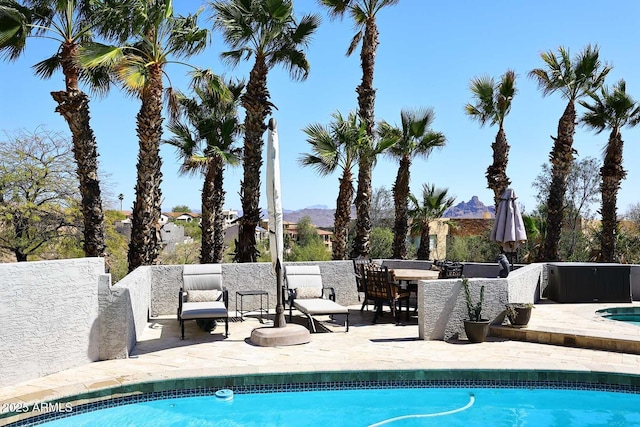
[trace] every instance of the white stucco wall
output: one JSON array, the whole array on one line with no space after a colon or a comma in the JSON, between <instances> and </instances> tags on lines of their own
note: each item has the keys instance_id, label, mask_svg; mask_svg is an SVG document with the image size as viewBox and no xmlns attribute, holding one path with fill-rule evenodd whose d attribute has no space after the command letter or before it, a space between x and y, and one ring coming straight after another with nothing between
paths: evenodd
<instances>
[{"instance_id":1,"label":"white stucco wall","mask_svg":"<svg viewBox=\"0 0 640 427\"><path fill-rule=\"evenodd\" d=\"M0 264L0 384L10 385L98 360L99 344L98 307L98 278L104 271L104 260L100 258L84 258L58 261L43 261Z\"/></svg>"},{"instance_id":2,"label":"white stucco wall","mask_svg":"<svg viewBox=\"0 0 640 427\"><path fill-rule=\"evenodd\" d=\"M100 281L99 291L100 333L99 360L105 360L123 358L127 358L135 346L147 324L151 297L151 267L145 266L138 268L113 286L107 281Z\"/></svg>"},{"instance_id":3,"label":"white stucco wall","mask_svg":"<svg viewBox=\"0 0 640 427\"><path fill-rule=\"evenodd\" d=\"M446 340L457 337L465 339L463 320L468 318L465 297L461 279L420 281L418 287L419 321L419 338L426 340ZM483 318L493 321L501 316L506 304L510 302L534 302L538 300L543 268L543 264L532 264L513 271L507 278L470 278L469 283L474 303L479 301L480 289L485 285L485 296L482 313Z\"/></svg>"}]
</instances>

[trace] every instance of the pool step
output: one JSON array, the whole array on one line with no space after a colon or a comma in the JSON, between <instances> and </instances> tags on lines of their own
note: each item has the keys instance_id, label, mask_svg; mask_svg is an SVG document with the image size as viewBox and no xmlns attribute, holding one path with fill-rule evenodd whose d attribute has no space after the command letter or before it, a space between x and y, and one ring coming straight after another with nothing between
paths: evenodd
<instances>
[{"instance_id":1,"label":"pool step","mask_svg":"<svg viewBox=\"0 0 640 427\"><path fill-rule=\"evenodd\" d=\"M518 328L507 325L492 325L490 328L490 336L503 338L514 340L545 344L611 351L634 354L640 354L640 340L633 337L625 337L621 336L615 337L594 334L584 331L569 331L551 327L522 328Z\"/></svg>"}]
</instances>

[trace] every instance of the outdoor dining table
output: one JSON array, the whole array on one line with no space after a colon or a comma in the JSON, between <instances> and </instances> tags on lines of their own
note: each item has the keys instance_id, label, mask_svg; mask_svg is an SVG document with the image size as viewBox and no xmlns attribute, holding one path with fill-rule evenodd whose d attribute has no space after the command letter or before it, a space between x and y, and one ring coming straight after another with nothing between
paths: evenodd
<instances>
[{"instance_id":1,"label":"outdoor dining table","mask_svg":"<svg viewBox=\"0 0 640 427\"><path fill-rule=\"evenodd\" d=\"M415 269L407 269L395 268L391 270L396 280L400 281L409 282L415 282L419 280L429 280L438 279L439 273L438 271Z\"/></svg>"}]
</instances>

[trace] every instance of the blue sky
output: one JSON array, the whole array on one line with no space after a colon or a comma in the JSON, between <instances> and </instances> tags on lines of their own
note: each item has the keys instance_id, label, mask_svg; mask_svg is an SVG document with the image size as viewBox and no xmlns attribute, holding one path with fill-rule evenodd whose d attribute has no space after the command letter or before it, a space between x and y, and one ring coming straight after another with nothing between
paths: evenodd
<instances>
[{"instance_id":1,"label":"blue sky","mask_svg":"<svg viewBox=\"0 0 640 427\"><path fill-rule=\"evenodd\" d=\"M624 77L630 94L640 100L640 45L637 30L640 2L616 0L602 3L568 0L465 2L434 2L418 0L402 0L396 5L378 13L379 37L374 83L377 90L375 118L398 124L402 108L433 107L436 114L433 129L444 133L447 139L446 147L412 163L411 190L417 194L424 182L448 188L459 203L477 195L487 206L492 200L492 192L486 188L485 170L491 162L491 145L498 130L494 127L481 127L464 114L464 105L472 100L469 88L470 79L484 73L497 78L508 69L515 70L518 92L504 127L511 147L508 170L514 188L527 213L535 208L535 191L531 185L549 155L559 119L567 103L557 93L543 98L534 81L526 76L531 69L544 66L538 54L564 46L574 54L590 43L599 45L602 59L614 67L606 80L609 85ZM331 20L313 0L296 0L296 14L318 13L323 21L307 51L311 67L309 78L303 82L291 81L285 70L277 68L269 72L268 84L280 135L283 208L293 210L319 204L334 208L338 190L338 175L319 177L313 169L299 167L296 159L309 149L302 128L313 122L328 123L336 110L346 114L357 107L355 88L361 80L359 54L344 56L354 31L351 20ZM24 56L14 63L0 62L0 130L33 129L40 125L69 134L67 125L57 113L49 92L65 88L61 73L46 81L34 76L30 66L51 55L56 46L53 41L31 39ZM120 207L115 195L124 193L124 209L131 209L134 196L138 144L135 132L135 117L141 104L115 88L104 98L91 100L91 117L99 148L101 173L109 175L112 208ZM172 147L163 145L163 211L180 204L199 209L202 179L178 176L179 162ZM624 213L630 205L640 202L639 189L640 129L623 130L625 167L629 173L619 193L619 213ZM227 76L247 77L251 62L232 69L219 61L219 53L227 49L220 35L214 31L209 49L189 62ZM579 126L573 144L580 158L590 156L600 159L609 133L596 134ZM225 173L226 208L241 209L239 193L242 170L240 166ZM382 157L373 171L373 186L391 188L397 171L397 163ZM168 67L172 85L187 91L189 69L181 66ZM178 2L177 10L183 13L197 9L198 1ZM210 22L202 18L201 25L210 26ZM266 207L264 194L260 205ZM262 186L266 172L263 165Z\"/></svg>"}]
</instances>

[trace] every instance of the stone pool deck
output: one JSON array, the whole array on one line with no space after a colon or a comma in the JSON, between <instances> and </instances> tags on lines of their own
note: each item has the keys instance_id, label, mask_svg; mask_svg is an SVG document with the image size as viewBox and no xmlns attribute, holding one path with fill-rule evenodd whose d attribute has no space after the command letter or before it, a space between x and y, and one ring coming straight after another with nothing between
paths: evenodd
<instances>
[{"instance_id":1,"label":"stone pool deck","mask_svg":"<svg viewBox=\"0 0 640 427\"><path fill-rule=\"evenodd\" d=\"M221 333L223 324L210 334L198 329L194 322L185 323L185 341L179 340L179 325L175 318L167 317L152 320L130 358L96 362L11 386L0 387L0 405L42 402L118 386L181 378L258 374L371 370L447 370L452 369L513 370L558 370L565 371L617 373L640 375L640 355L620 347L618 352L571 346L587 343L601 343L603 339L640 343L640 327L604 319L594 313L598 309L616 306L640 306L636 304L537 304L528 327L519 331L537 338L532 342L520 341L521 337L509 339L499 336L490 336L485 343L471 344L464 340L444 341L424 341L418 339L418 326L415 318L396 326L388 313L375 325L371 324L372 312L360 313L358 305L351 307L350 330L345 334L343 325L328 320L322 322L324 332L312 334L310 343L292 347L257 347L248 340L253 328L272 325L270 319L261 324L255 314L229 324L230 335L226 340ZM0 425L11 420L0 418ZM588 337L583 340L568 337ZM560 345L549 345L557 341ZM297 317L302 324L304 319Z\"/></svg>"}]
</instances>

